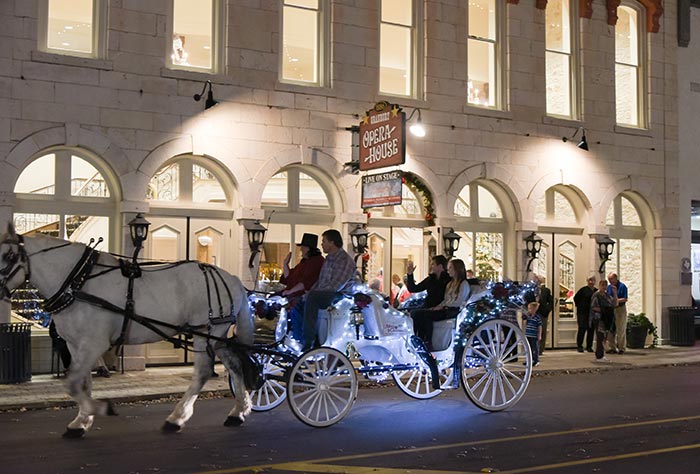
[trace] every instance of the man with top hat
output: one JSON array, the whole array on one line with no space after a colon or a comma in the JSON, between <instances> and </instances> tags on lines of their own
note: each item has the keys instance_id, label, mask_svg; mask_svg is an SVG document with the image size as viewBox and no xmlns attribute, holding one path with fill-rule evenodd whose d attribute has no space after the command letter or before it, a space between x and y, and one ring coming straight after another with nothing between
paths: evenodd
<instances>
[{"instance_id":1,"label":"man with top hat","mask_svg":"<svg viewBox=\"0 0 700 474\"><path fill-rule=\"evenodd\" d=\"M280 279L280 283L287 285L280 295L287 297L288 302L287 308L290 312L292 324L292 332L295 339L301 340L301 318L303 314L303 301L300 297L316 283L325 260L318 246L318 236L310 233L304 233L301 242L296 246L300 248L302 259L293 269L289 266L292 255L290 251L283 261L283 274Z\"/></svg>"}]
</instances>

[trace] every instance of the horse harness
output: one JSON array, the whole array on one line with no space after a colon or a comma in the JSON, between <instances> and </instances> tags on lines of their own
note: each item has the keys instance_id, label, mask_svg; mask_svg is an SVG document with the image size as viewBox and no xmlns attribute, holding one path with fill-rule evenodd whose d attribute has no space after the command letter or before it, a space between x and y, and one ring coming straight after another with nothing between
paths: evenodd
<instances>
[{"instance_id":1,"label":"horse harness","mask_svg":"<svg viewBox=\"0 0 700 474\"><path fill-rule=\"evenodd\" d=\"M103 241L101 237L93 246L94 239L90 240L83 253L56 293L44 301L43 310L50 314L55 314L65 309L77 300L123 315L124 319L120 335L111 346L119 348L123 345L130 323L133 321L149 329L178 348L193 351L192 342L174 336L184 335L187 337L200 336L210 341L230 342L230 339L220 338L201 331L205 328L222 324L235 324L234 304L231 292L218 269L211 265L197 262L205 281L207 294L209 323L198 325L176 325L137 314L133 297L133 282L142 275L141 266L162 265L162 262L150 261L140 263L116 256L120 265L92 274L93 270L98 263L99 253L95 247ZM119 268L123 276L128 278L129 282L125 307L122 308L98 296L86 292L81 289L87 281L113 271ZM17 235L18 252L10 250L3 257L6 265L0 269L0 273L3 297L9 299L12 294L7 288L6 283L23 267L25 272L25 282L28 282L31 274L28 254L25 249L23 236ZM222 291L218 285L222 285L230 301L230 310L225 315L222 299ZM215 317L212 307L212 288L218 304L218 316ZM67 243L40 250L36 253L46 252L67 246L72 243ZM185 260L176 262L166 268L194 262ZM165 333L160 327L175 330L176 334L172 336ZM207 352L213 357L211 346L207 343Z\"/></svg>"}]
</instances>

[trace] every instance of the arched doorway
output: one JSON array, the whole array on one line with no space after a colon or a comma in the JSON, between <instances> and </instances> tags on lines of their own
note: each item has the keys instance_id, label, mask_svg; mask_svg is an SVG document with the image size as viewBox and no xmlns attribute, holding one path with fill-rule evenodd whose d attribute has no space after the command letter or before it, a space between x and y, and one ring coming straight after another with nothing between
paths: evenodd
<instances>
[{"instance_id":1,"label":"arched doorway","mask_svg":"<svg viewBox=\"0 0 700 474\"><path fill-rule=\"evenodd\" d=\"M553 301L553 309L549 316L546 344L547 348L575 347L577 327L573 297L578 287L583 286L591 270L587 264L590 251L588 238L584 238L583 217L585 213L585 204L575 189L567 186L557 185L546 190L536 203L535 220L538 225L537 234L544 239L540 253L533 263L532 271L542 279L547 287L552 291Z\"/></svg>"}]
</instances>

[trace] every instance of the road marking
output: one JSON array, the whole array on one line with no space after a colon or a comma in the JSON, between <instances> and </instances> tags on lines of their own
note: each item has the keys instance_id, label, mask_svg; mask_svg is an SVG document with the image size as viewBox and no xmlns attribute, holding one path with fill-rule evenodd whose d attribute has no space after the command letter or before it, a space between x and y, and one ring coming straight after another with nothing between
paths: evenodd
<instances>
[{"instance_id":1,"label":"road marking","mask_svg":"<svg viewBox=\"0 0 700 474\"><path fill-rule=\"evenodd\" d=\"M531 472L538 472L546 470L557 469L573 466L626 459L667 453L695 449L700 449L700 444L691 444L693 445L676 446L668 448L663 448L652 450L593 458L547 465L533 466L524 468L520 468L511 470L499 471L499 474L517 474Z\"/></svg>"},{"instance_id":2,"label":"road marking","mask_svg":"<svg viewBox=\"0 0 700 474\"><path fill-rule=\"evenodd\" d=\"M581 433L630 428L659 424L678 423L676 422L699 420L700 415L681 417L625 423L542 433L464 442L433 446L415 447L410 448L411 453L432 451L490 444L505 443L518 441L570 435ZM284 469L288 466L304 465L308 471L313 466L341 461L354 460L388 456L408 451L406 448L393 450L333 457L289 463L268 464L210 471L203 471L197 474L216 474L255 473L265 470ZM599 461L621 459L675 451L697 449L700 444L675 447L636 453L632 453L600 458L595 458ZM528 468L521 470L502 471L501 474L507 473L512 474L535 471L539 469L551 469L558 467L594 462L595 460L588 459L566 463ZM411 472L425 474L429 472L446 473L452 471L424 471L403 468L400 472L404 473ZM394 474L391 470L383 471L384 468L368 468L368 472L379 474ZM331 473L347 471L315 471L310 472L327 472ZM364 471L358 471L354 474Z\"/></svg>"},{"instance_id":3,"label":"road marking","mask_svg":"<svg viewBox=\"0 0 700 474\"><path fill-rule=\"evenodd\" d=\"M334 474L470 474L464 471L426 470L419 469L397 468L359 466L343 465L317 464L309 462L301 462L297 463L288 463L274 466L274 469L282 469L286 471L293 471L311 473Z\"/></svg>"}]
</instances>

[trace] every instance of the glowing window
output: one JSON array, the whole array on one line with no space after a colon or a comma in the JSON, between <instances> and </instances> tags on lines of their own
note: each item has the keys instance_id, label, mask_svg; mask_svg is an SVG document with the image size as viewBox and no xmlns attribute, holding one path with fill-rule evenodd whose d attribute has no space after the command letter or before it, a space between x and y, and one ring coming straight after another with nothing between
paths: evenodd
<instances>
[{"instance_id":1,"label":"glowing window","mask_svg":"<svg viewBox=\"0 0 700 474\"><path fill-rule=\"evenodd\" d=\"M485 188L481 186L478 186L479 212L479 217L494 218L503 218L501 208L493 194Z\"/></svg>"},{"instance_id":2,"label":"glowing window","mask_svg":"<svg viewBox=\"0 0 700 474\"><path fill-rule=\"evenodd\" d=\"M280 172L273 176L266 185L262 197L262 205L273 206L288 206L288 177L287 172Z\"/></svg>"},{"instance_id":3,"label":"glowing window","mask_svg":"<svg viewBox=\"0 0 700 474\"><path fill-rule=\"evenodd\" d=\"M171 66L177 68L201 70L213 70L215 66L215 60L217 52L216 29L216 6L214 1L210 0L205 1L199 0L173 0L172 35L172 46L169 59Z\"/></svg>"},{"instance_id":4,"label":"glowing window","mask_svg":"<svg viewBox=\"0 0 700 474\"><path fill-rule=\"evenodd\" d=\"M548 114L568 117L572 116L572 70L571 25L571 18L569 0L549 0L546 6L546 23L545 27L546 39L546 101Z\"/></svg>"},{"instance_id":5,"label":"glowing window","mask_svg":"<svg viewBox=\"0 0 700 474\"><path fill-rule=\"evenodd\" d=\"M468 7L468 37L467 44L468 96L467 100L471 104L486 107L497 107L498 67L499 43L498 38L500 33L498 29L498 0L470 0Z\"/></svg>"},{"instance_id":6,"label":"glowing window","mask_svg":"<svg viewBox=\"0 0 700 474\"><path fill-rule=\"evenodd\" d=\"M192 168L192 201L202 203L226 203L226 196L223 187L219 181L211 171L204 167L193 163Z\"/></svg>"},{"instance_id":7,"label":"glowing window","mask_svg":"<svg viewBox=\"0 0 700 474\"><path fill-rule=\"evenodd\" d=\"M380 46L380 81L379 86L380 92L394 95L409 96L413 95L414 60L414 44L415 30L413 8L413 0L381 0Z\"/></svg>"},{"instance_id":8,"label":"glowing window","mask_svg":"<svg viewBox=\"0 0 700 474\"><path fill-rule=\"evenodd\" d=\"M73 155L71 158L71 195L75 196L92 197L109 197L109 190L104 178L100 172L90 163L82 158Z\"/></svg>"},{"instance_id":9,"label":"glowing window","mask_svg":"<svg viewBox=\"0 0 700 474\"><path fill-rule=\"evenodd\" d=\"M284 0L283 9L282 42L282 64L281 71L283 80L316 85L320 85L321 81L320 69L321 31L321 5L318 0Z\"/></svg>"},{"instance_id":10,"label":"glowing window","mask_svg":"<svg viewBox=\"0 0 700 474\"><path fill-rule=\"evenodd\" d=\"M616 119L619 124L634 126L640 126L640 109L639 105L640 97L640 30L639 13L630 7L620 6L617 11L618 19L615 28L615 81L616 103Z\"/></svg>"},{"instance_id":11,"label":"glowing window","mask_svg":"<svg viewBox=\"0 0 700 474\"><path fill-rule=\"evenodd\" d=\"M93 0L48 0L48 13L47 38L46 45L48 49L64 52L82 53L86 55L93 55L95 46L93 40L93 22L94 4Z\"/></svg>"},{"instance_id":12,"label":"glowing window","mask_svg":"<svg viewBox=\"0 0 700 474\"><path fill-rule=\"evenodd\" d=\"M179 197L179 166L177 162L159 169L151 179L148 186L146 196L147 200L166 201L177 201Z\"/></svg>"},{"instance_id":13,"label":"glowing window","mask_svg":"<svg viewBox=\"0 0 700 474\"><path fill-rule=\"evenodd\" d=\"M316 207L329 208L329 203L325 192L318 182L313 177L301 172L299 174L299 202L301 207Z\"/></svg>"},{"instance_id":14,"label":"glowing window","mask_svg":"<svg viewBox=\"0 0 700 474\"><path fill-rule=\"evenodd\" d=\"M55 194L55 154L47 154L31 162L21 173L15 185L14 192L17 193L42 194Z\"/></svg>"}]
</instances>

